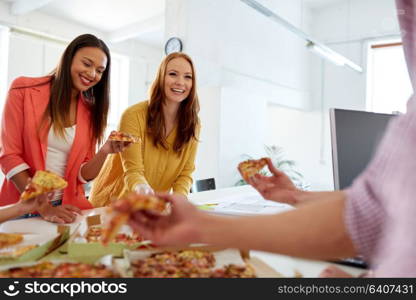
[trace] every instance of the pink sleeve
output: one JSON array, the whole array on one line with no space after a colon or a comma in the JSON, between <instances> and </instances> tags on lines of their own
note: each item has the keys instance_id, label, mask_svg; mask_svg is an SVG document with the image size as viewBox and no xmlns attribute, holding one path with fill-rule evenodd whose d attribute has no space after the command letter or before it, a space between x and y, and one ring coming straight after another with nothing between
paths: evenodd
<instances>
[{"instance_id":1,"label":"pink sleeve","mask_svg":"<svg viewBox=\"0 0 416 300\"><path fill-rule=\"evenodd\" d=\"M396 132L402 143L395 143L397 147L407 152L397 156L398 162L392 172L391 181L387 183L390 187L396 186L395 194L391 198L389 203L394 203L387 206L388 212L383 239L380 243L378 255L378 263L375 272L376 276L381 277L416 277L416 259L414 253L416 238L414 231L416 224L415 214L416 208L415 196L416 192L416 162L414 158L414 150L416 146L416 98L415 95L409 100L406 115L402 118L407 118L405 126ZM400 25L404 51L409 73L414 92L416 89L416 5L415 1L407 0L396 0L397 11Z\"/></svg>"}]
</instances>

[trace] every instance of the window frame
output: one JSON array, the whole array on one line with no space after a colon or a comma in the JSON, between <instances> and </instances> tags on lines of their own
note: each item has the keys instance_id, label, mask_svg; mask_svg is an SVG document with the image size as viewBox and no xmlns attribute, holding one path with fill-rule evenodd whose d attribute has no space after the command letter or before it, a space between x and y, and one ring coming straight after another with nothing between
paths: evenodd
<instances>
[{"instance_id":1,"label":"window frame","mask_svg":"<svg viewBox=\"0 0 416 300\"><path fill-rule=\"evenodd\" d=\"M402 47L402 42L400 36L392 38L374 39L367 42L367 47L365 48L366 54L365 56L367 61L366 62L367 67L366 78L366 110L371 112L392 113L399 113L399 107L392 111L383 111L375 109L376 105L374 99L375 84L374 71L374 56L371 51L374 49L386 48L391 47ZM406 71L406 75L408 75L407 70ZM410 83L410 77L409 80Z\"/></svg>"}]
</instances>

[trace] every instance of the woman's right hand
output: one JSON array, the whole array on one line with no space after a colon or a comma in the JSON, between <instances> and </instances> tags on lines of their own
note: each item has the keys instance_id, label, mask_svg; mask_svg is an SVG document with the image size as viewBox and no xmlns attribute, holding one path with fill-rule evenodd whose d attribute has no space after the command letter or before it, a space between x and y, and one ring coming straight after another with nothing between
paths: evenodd
<instances>
[{"instance_id":1,"label":"woman's right hand","mask_svg":"<svg viewBox=\"0 0 416 300\"><path fill-rule=\"evenodd\" d=\"M138 211L130 216L129 224L134 230L138 232L146 239L152 240L152 242L160 246L175 245L186 245L195 242L200 242L201 234L200 230L201 228L200 221L210 216L200 211L183 196L179 195L162 193L156 193L156 196L165 200L171 203L171 213L168 215L158 215L142 211ZM113 208L120 212L128 212L128 208L121 206Z\"/></svg>"},{"instance_id":2,"label":"woman's right hand","mask_svg":"<svg viewBox=\"0 0 416 300\"><path fill-rule=\"evenodd\" d=\"M145 184L137 184L134 189L135 192L139 194L154 194L154 192L152 188L149 185Z\"/></svg>"},{"instance_id":3,"label":"woman's right hand","mask_svg":"<svg viewBox=\"0 0 416 300\"><path fill-rule=\"evenodd\" d=\"M296 198L297 194L302 193L302 191L296 188L294 184L284 172L282 172L275 168L270 158L266 158L268 167L273 176L264 176L260 174L256 174L248 180L248 183L254 187L265 199L289 204L294 205L298 204Z\"/></svg>"},{"instance_id":4,"label":"woman's right hand","mask_svg":"<svg viewBox=\"0 0 416 300\"><path fill-rule=\"evenodd\" d=\"M64 224L65 223L70 223L74 222L78 214L81 214L81 210L75 206L69 205L52 206L49 202L44 204L38 210L39 213L44 220L54 223Z\"/></svg>"}]
</instances>

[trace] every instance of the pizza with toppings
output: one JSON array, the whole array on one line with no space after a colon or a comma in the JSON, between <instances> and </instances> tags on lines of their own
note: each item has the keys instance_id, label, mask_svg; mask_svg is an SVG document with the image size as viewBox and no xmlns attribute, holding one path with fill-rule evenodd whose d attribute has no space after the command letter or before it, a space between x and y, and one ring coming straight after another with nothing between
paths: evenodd
<instances>
[{"instance_id":1,"label":"pizza with toppings","mask_svg":"<svg viewBox=\"0 0 416 300\"><path fill-rule=\"evenodd\" d=\"M18 243L22 242L23 238L23 235L19 234L5 233L1 233L0 231L0 249L3 248L18 244Z\"/></svg>"},{"instance_id":2,"label":"pizza with toppings","mask_svg":"<svg viewBox=\"0 0 416 300\"><path fill-rule=\"evenodd\" d=\"M134 277L177 277L175 278L184 277L210 277L210 270L215 264L215 258L212 253L204 251L184 250L186 251L170 252L164 252L151 254L148 258L135 261L131 264Z\"/></svg>"},{"instance_id":3,"label":"pizza with toppings","mask_svg":"<svg viewBox=\"0 0 416 300\"><path fill-rule=\"evenodd\" d=\"M94 265L83 263L61 263L55 268L53 276L55 278L112 278L117 277L115 273L102 264Z\"/></svg>"},{"instance_id":4,"label":"pizza with toppings","mask_svg":"<svg viewBox=\"0 0 416 300\"><path fill-rule=\"evenodd\" d=\"M65 263L55 264L51 262L43 262L32 266L22 267L16 267L0 272L0 278L114 278L119 276L110 269L101 264L94 265L83 263Z\"/></svg>"},{"instance_id":5,"label":"pizza with toppings","mask_svg":"<svg viewBox=\"0 0 416 300\"><path fill-rule=\"evenodd\" d=\"M143 237L136 233L126 234L128 233L117 233L114 239L115 243L120 243L128 245L133 245L139 243L140 243L144 240ZM101 242L101 240L103 232L103 228L100 226L90 226L88 229L85 237L88 242Z\"/></svg>"},{"instance_id":6,"label":"pizza with toppings","mask_svg":"<svg viewBox=\"0 0 416 300\"><path fill-rule=\"evenodd\" d=\"M140 140L140 138L136 136L131 134L118 131L112 131L110 134L109 139L115 141L129 142L134 143L138 143Z\"/></svg>"},{"instance_id":7,"label":"pizza with toppings","mask_svg":"<svg viewBox=\"0 0 416 300\"><path fill-rule=\"evenodd\" d=\"M53 273L55 268L54 264L50 262L44 262L32 266L22 267L14 267L4 271L0 271L0 278L46 278L53 277Z\"/></svg>"},{"instance_id":8,"label":"pizza with toppings","mask_svg":"<svg viewBox=\"0 0 416 300\"><path fill-rule=\"evenodd\" d=\"M175 278L217 278L221 277L226 278L234 278L255 277L254 270L248 266L238 266L233 264L227 265L222 268L214 268L216 262L214 254L208 251L192 250L181 250L183 251L171 252L164 252L151 254L148 258L137 260L131 263L134 278L135 277L149 277L158 278L162 277Z\"/></svg>"},{"instance_id":9,"label":"pizza with toppings","mask_svg":"<svg viewBox=\"0 0 416 300\"><path fill-rule=\"evenodd\" d=\"M255 278L256 276L254 269L249 265L244 265L244 266L232 264L229 264L221 268L214 270L211 277L214 278Z\"/></svg>"},{"instance_id":10,"label":"pizza with toppings","mask_svg":"<svg viewBox=\"0 0 416 300\"><path fill-rule=\"evenodd\" d=\"M30 181L25 188L20 197L21 200L27 200L45 193L51 192L55 190L63 189L67 186L67 182L62 178L58 175L50 171L37 170L35 174L30 180Z\"/></svg>"},{"instance_id":11,"label":"pizza with toppings","mask_svg":"<svg viewBox=\"0 0 416 300\"><path fill-rule=\"evenodd\" d=\"M133 192L128 195L124 197L119 199L112 204L113 207L123 207L123 213L116 210L113 210L110 220L105 227L102 237L102 243L106 245L115 238L122 225L126 224L132 214L138 211L145 211L161 215L166 215L170 213L170 203L162 198L157 197L153 195L144 195Z\"/></svg>"},{"instance_id":12,"label":"pizza with toppings","mask_svg":"<svg viewBox=\"0 0 416 300\"><path fill-rule=\"evenodd\" d=\"M267 165L267 160L264 158L262 158L258 160L247 160L242 162L238 165L238 169L244 180L247 182L249 179L251 177L258 173L263 167Z\"/></svg>"}]
</instances>

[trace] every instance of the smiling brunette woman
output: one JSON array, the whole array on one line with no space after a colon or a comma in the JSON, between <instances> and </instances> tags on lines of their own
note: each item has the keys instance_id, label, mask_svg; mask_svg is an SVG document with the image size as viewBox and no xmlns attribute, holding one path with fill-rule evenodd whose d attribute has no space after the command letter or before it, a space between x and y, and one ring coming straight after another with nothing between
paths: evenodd
<instances>
[{"instance_id":1,"label":"smiling brunette woman","mask_svg":"<svg viewBox=\"0 0 416 300\"><path fill-rule=\"evenodd\" d=\"M128 108L123 114L119 127L120 131L126 132L141 137L141 143L134 144L122 153L108 157L100 173L94 182L90 199L91 203L96 207L108 205L111 198L121 196L131 191L149 192L156 191L172 191L183 195L187 195L192 184L192 173L195 168L194 163L197 147L200 127L198 118L199 104L196 88L195 72L192 60L185 53L172 53L163 60L159 68L156 80L154 81L150 90L150 100L139 103Z\"/></svg>"},{"instance_id":2,"label":"smiling brunette woman","mask_svg":"<svg viewBox=\"0 0 416 300\"><path fill-rule=\"evenodd\" d=\"M103 140L103 133L106 125L109 105L109 89L110 55L109 50L103 41L90 34L84 34L74 39L65 50L57 68L48 76L38 78L20 77L14 80L9 91L4 110L1 130L0 157L0 165L6 177L0 192L0 206L18 202L20 194L29 180L37 170L50 170L65 178L69 184L65 190L56 192L51 202L45 201L37 208L38 212L44 219L59 223L68 223L74 221L77 213L82 209L87 209L92 207L85 196L83 184L97 176L108 154L122 151L127 144L107 140L95 155L96 145Z\"/></svg>"}]
</instances>

